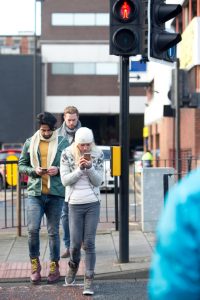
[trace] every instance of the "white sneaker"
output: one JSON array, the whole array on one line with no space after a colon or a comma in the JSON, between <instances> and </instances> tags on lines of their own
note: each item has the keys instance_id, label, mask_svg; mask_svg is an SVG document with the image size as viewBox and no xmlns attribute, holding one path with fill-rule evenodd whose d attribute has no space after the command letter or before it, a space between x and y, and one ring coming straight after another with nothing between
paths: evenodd
<instances>
[{"instance_id":1,"label":"white sneaker","mask_svg":"<svg viewBox=\"0 0 200 300\"><path fill-rule=\"evenodd\" d=\"M84 288L83 295L93 295L94 293L93 285L93 281L94 277L93 276L91 277L86 277L85 275L84 280Z\"/></svg>"}]
</instances>

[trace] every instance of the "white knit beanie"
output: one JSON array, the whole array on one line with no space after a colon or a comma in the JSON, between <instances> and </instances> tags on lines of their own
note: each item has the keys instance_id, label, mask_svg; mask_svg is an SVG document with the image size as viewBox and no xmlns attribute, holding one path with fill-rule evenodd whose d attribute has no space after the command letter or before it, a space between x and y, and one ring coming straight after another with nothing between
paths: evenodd
<instances>
[{"instance_id":1,"label":"white knit beanie","mask_svg":"<svg viewBox=\"0 0 200 300\"><path fill-rule=\"evenodd\" d=\"M78 129L75 134L75 143L77 144L81 144L92 143L94 140L92 129L91 131L90 129L86 127L82 127Z\"/></svg>"}]
</instances>

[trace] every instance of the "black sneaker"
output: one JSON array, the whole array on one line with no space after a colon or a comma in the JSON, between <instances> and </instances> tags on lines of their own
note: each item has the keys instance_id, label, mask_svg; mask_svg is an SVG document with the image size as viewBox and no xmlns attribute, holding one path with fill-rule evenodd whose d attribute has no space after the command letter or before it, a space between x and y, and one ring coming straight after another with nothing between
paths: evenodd
<instances>
[{"instance_id":1,"label":"black sneaker","mask_svg":"<svg viewBox=\"0 0 200 300\"><path fill-rule=\"evenodd\" d=\"M94 290L93 285L94 276L88 277L85 275L84 280L84 288L83 295L92 295L94 294Z\"/></svg>"}]
</instances>

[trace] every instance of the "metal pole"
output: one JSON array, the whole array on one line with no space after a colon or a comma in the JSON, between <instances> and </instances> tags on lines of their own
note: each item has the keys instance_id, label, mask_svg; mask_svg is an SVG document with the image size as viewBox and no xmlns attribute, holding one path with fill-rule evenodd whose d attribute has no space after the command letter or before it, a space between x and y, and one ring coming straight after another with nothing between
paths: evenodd
<instances>
[{"instance_id":1,"label":"metal pole","mask_svg":"<svg viewBox=\"0 0 200 300\"><path fill-rule=\"evenodd\" d=\"M120 189L120 221L119 244L119 260L121 263L125 263L129 262L129 57L120 57L120 133L121 157L122 157L121 164Z\"/></svg>"},{"instance_id":2,"label":"metal pole","mask_svg":"<svg viewBox=\"0 0 200 300\"><path fill-rule=\"evenodd\" d=\"M7 189L6 184L7 183L6 178L6 174L5 176L6 172L6 163L4 163L4 203L5 219L5 228L7 228L7 191L6 193Z\"/></svg>"},{"instance_id":3,"label":"metal pole","mask_svg":"<svg viewBox=\"0 0 200 300\"><path fill-rule=\"evenodd\" d=\"M17 190L17 209L16 207L17 215L17 236L21 236L21 184L19 171L18 170L18 175Z\"/></svg>"},{"instance_id":4,"label":"metal pole","mask_svg":"<svg viewBox=\"0 0 200 300\"><path fill-rule=\"evenodd\" d=\"M118 185L118 178L116 175L114 178L115 185L114 189L115 199L115 230L118 231L119 229L119 225L118 210L118 188L119 190Z\"/></svg>"},{"instance_id":5,"label":"metal pole","mask_svg":"<svg viewBox=\"0 0 200 300\"><path fill-rule=\"evenodd\" d=\"M169 179L169 174L164 174L163 177L163 181L164 195L164 200L165 198L165 197L169 189L169 181L168 183Z\"/></svg>"},{"instance_id":6,"label":"metal pole","mask_svg":"<svg viewBox=\"0 0 200 300\"><path fill-rule=\"evenodd\" d=\"M175 142L176 154L175 158L176 162L176 166L178 175L178 179L182 178L181 177L181 170L180 151L180 111L179 96L179 92L178 94L179 88L179 67L180 63L178 58L175 63L175 102L175 109L176 113L175 124Z\"/></svg>"},{"instance_id":7,"label":"metal pole","mask_svg":"<svg viewBox=\"0 0 200 300\"><path fill-rule=\"evenodd\" d=\"M36 1L38 0L35 0L34 5L35 3L34 10L34 41L33 58L33 132L37 131L36 130L36 56L37 44L36 27Z\"/></svg>"},{"instance_id":8,"label":"metal pole","mask_svg":"<svg viewBox=\"0 0 200 300\"><path fill-rule=\"evenodd\" d=\"M135 206L134 204L134 210L135 218L134 219L136 223L136 217L137 211L136 206L137 200L136 196L137 198L136 183L135 168L135 159L134 161L133 169L134 183L134 202Z\"/></svg>"}]
</instances>

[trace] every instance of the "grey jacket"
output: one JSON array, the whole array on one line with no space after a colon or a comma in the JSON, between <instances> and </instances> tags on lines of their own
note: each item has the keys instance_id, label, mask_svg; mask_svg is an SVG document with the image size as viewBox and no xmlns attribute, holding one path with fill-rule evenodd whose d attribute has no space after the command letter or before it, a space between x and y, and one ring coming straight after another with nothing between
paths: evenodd
<instances>
[{"instance_id":1,"label":"grey jacket","mask_svg":"<svg viewBox=\"0 0 200 300\"><path fill-rule=\"evenodd\" d=\"M90 181L90 185L92 189L98 200L100 200L100 192L99 187L101 184L103 180L103 162L104 156L102 151L96 147L95 147L93 151L91 151L92 161L92 166L90 169L82 170L78 167L75 166L75 162L74 157L71 150L72 150L72 146L70 146L63 150L61 157L60 168L61 183L66 187L65 190L65 200L66 202L70 201L70 196L72 193L75 184L86 171Z\"/></svg>"},{"instance_id":2,"label":"grey jacket","mask_svg":"<svg viewBox=\"0 0 200 300\"><path fill-rule=\"evenodd\" d=\"M81 122L78 120L76 127L72 130L71 130L68 128L67 127L65 121L63 123L60 128L57 129L58 135L61 136L65 137L67 140L69 145L71 145L73 143L76 131L81 127Z\"/></svg>"}]
</instances>

